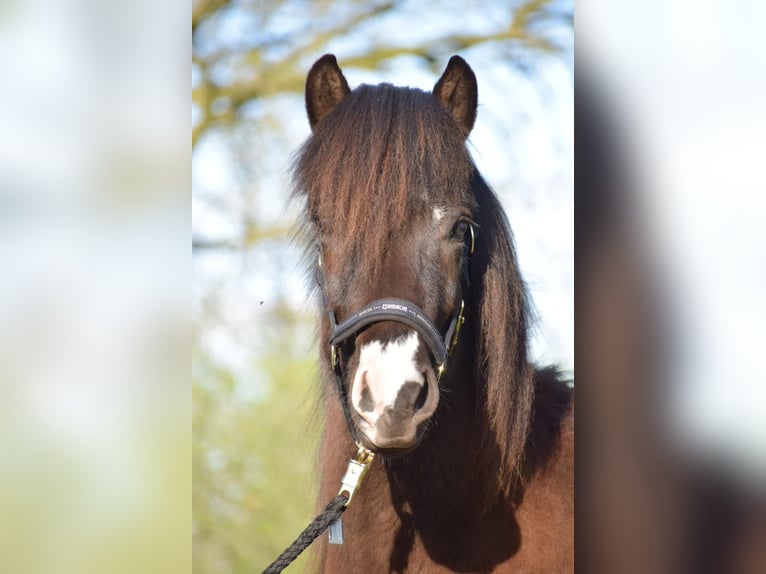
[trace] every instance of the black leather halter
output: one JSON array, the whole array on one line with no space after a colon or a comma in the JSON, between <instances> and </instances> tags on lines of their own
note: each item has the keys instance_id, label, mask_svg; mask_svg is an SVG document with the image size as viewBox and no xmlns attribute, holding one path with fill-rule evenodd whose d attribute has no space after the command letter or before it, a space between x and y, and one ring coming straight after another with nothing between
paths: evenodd
<instances>
[{"instance_id":1,"label":"black leather halter","mask_svg":"<svg viewBox=\"0 0 766 574\"><path fill-rule=\"evenodd\" d=\"M335 373L340 398L349 431L356 444L361 447L352 419L347 397L343 384L343 374L340 362L339 347L343 342L356 335L371 325L385 321L392 321L406 324L417 332L427 344L436 363L437 383L445 371L448 357L457 342L460 330L464 322L464 302L461 295L460 303L452 317L443 338L438 329L424 311L412 302L398 298L384 298L373 301L338 324L333 310L328 306L324 289L324 278L320 255L318 262L317 279L321 292L323 305L330 325L330 335L328 341L331 351L331 365ZM473 225L469 225L470 235L470 248L469 255L473 254L475 246L475 231ZM467 282L468 278L466 256L464 274Z\"/></svg>"}]
</instances>

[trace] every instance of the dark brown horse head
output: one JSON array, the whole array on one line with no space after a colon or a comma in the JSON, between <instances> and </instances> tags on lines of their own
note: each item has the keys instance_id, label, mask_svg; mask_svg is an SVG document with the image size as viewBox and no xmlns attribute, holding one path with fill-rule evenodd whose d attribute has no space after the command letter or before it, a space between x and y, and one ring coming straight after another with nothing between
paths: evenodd
<instances>
[{"instance_id":1,"label":"dark brown horse head","mask_svg":"<svg viewBox=\"0 0 766 574\"><path fill-rule=\"evenodd\" d=\"M335 343L340 358L336 371L340 374L355 430L366 446L380 451L407 450L417 445L440 400L439 367L445 362L434 339L444 338L443 346L450 347L450 334L464 298L477 325L482 322L482 303L492 307L497 320L482 335L495 340L488 346L473 341L477 353L488 355L475 361L496 378L512 376L505 363L515 364L519 358L506 351L514 334L527 326L512 313L522 313L523 301L510 300L509 293L517 286L513 260L506 269L500 262L514 255L504 216L474 166L464 144L476 118L477 84L471 68L458 56L453 57L432 92L383 84L376 86L363 85L351 90L333 55L326 55L314 63L306 82L306 105L312 134L297 156L293 173L296 193L306 199L306 224L321 259L320 280L326 315L320 334L324 364L331 365L331 348L336 320L340 325L395 297L424 320L407 322L388 315L378 306L379 320L365 322ZM495 391L488 387L477 390L489 407L510 411L504 402L512 395L497 382ZM475 301L468 302L467 260L478 257L481 269L470 272L483 284L471 289ZM475 232L481 237L486 228L496 239L477 241L477 254L470 254ZM495 349L503 349L502 358L488 357ZM505 425L504 418L490 414L491 421Z\"/></svg>"}]
</instances>

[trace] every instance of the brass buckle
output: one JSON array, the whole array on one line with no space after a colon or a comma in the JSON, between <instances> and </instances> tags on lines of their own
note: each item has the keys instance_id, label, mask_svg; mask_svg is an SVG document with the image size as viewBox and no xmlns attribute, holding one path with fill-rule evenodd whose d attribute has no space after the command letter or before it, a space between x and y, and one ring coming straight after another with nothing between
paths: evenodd
<instances>
[{"instance_id":1,"label":"brass buckle","mask_svg":"<svg viewBox=\"0 0 766 574\"><path fill-rule=\"evenodd\" d=\"M450 346L449 353L451 354L455 347L458 341L458 337L461 329L465 321L464 314L464 300L461 299L461 304L459 313L456 322L455 329Z\"/></svg>"}]
</instances>

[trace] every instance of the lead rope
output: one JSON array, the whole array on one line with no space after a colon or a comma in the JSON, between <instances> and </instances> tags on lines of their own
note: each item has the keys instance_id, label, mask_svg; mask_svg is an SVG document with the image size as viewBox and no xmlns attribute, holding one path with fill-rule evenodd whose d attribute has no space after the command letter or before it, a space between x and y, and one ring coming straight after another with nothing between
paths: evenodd
<instances>
[{"instance_id":1,"label":"lead rope","mask_svg":"<svg viewBox=\"0 0 766 574\"><path fill-rule=\"evenodd\" d=\"M340 518L344 510L347 500L343 495L339 495L333 499L323 512L312 521L289 547L281 553L279 557L263 571L263 574L278 574L291 563L319 536L334 522Z\"/></svg>"},{"instance_id":2,"label":"lead rope","mask_svg":"<svg viewBox=\"0 0 766 574\"><path fill-rule=\"evenodd\" d=\"M360 446L355 458L350 459L344 476L341 481L341 488L338 494L327 506L322 513L313 520L287 549L282 552L276 560L264 570L262 574L277 574L281 572L299 556L310 544L334 523L339 520L352 499L354 494L358 489L374 458L374 453L365 448Z\"/></svg>"}]
</instances>

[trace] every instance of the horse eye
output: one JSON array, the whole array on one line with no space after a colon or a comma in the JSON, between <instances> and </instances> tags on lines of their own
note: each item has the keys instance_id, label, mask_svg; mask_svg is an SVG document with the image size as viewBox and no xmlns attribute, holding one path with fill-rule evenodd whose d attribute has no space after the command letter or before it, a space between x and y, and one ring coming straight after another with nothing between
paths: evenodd
<instances>
[{"instance_id":1,"label":"horse eye","mask_svg":"<svg viewBox=\"0 0 766 574\"><path fill-rule=\"evenodd\" d=\"M458 240L463 240L469 228L469 223L464 220L459 220L455 225L452 230L451 237Z\"/></svg>"}]
</instances>

